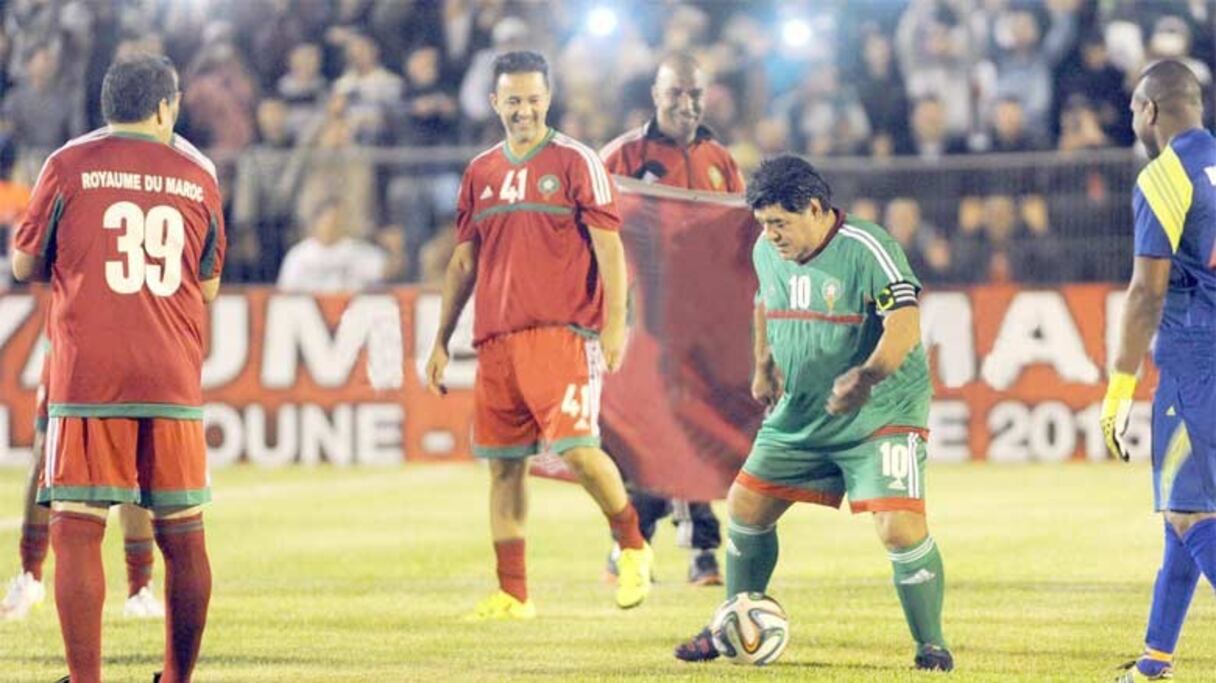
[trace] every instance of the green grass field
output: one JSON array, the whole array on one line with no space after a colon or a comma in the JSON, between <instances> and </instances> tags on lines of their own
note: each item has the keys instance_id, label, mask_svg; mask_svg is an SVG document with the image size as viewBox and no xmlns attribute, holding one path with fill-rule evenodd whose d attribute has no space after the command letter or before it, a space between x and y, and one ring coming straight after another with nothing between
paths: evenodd
<instances>
[{"instance_id":1,"label":"green grass field","mask_svg":"<svg viewBox=\"0 0 1216 683\"><path fill-rule=\"evenodd\" d=\"M782 659L770 668L747 670L727 664L685 665L670 657L671 645L699 628L723 597L717 588L691 588L682 582L687 557L665 525L656 540L659 582L646 605L625 613L612 606L612 590L600 582L607 532L599 513L577 486L533 479L529 555L531 590L541 616L531 623L465 624L458 618L493 586L483 468L464 465L368 469L225 470L217 472L206 524L215 580L210 617L197 682L483 680L711 680L725 675L784 680L847 681L915 681L936 677L909 671L912 652L885 558L866 517L798 505L780 525L782 553L771 590L792 615L792 642ZM935 466L928 477L931 525L947 567L946 628L958 665L958 681L1107 681L1115 665L1138 651L1161 543L1159 519L1152 514L1147 467L1081 464L1062 466ZM121 619L125 582L117 520L113 520L105 549L109 591L105 623L105 664L108 681L147 681L160 664L162 624ZM0 623L0 681L47 683L66 673L54 609L48 602L26 622ZM1180 647L1179 681L1216 681L1216 604L1211 587L1201 583ZM0 574L15 572L22 472L0 469Z\"/></svg>"}]
</instances>

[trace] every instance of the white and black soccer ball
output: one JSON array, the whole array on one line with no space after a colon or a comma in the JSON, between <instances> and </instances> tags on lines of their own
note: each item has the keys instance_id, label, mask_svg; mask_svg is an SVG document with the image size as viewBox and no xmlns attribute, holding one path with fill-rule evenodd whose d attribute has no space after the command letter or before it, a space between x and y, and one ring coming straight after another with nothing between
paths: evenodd
<instances>
[{"instance_id":1,"label":"white and black soccer ball","mask_svg":"<svg viewBox=\"0 0 1216 683\"><path fill-rule=\"evenodd\" d=\"M764 665L776 661L785 650L789 637L789 621L786 612L773 598L758 592L744 592L731 597L716 610L710 625L710 631L714 646L722 657L735 664L746 665Z\"/></svg>"}]
</instances>

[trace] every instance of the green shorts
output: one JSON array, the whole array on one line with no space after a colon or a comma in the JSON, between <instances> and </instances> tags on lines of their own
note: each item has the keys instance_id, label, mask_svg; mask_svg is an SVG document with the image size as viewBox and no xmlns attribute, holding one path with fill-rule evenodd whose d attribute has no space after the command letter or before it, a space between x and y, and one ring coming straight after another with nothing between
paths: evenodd
<instances>
[{"instance_id":1,"label":"green shorts","mask_svg":"<svg viewBox=\"0 0 1216 683\"><path fill-rule=\"evenodd\" d=\"M909 427L889 427L878 431L868 440L854 446L837 450L811 451L791 449L759 433L735 483L753 491L784 500L810 502L838 508L846 494L853 513L902 510L924 513L924 473L927 454L925 443L927 431Z\"/></svg>"}]
</instances>

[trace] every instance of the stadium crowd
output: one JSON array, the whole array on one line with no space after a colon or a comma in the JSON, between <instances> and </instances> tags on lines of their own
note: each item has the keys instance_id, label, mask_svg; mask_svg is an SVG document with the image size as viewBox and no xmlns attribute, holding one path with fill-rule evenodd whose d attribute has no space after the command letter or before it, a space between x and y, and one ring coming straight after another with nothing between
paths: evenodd
<instances>
[{"instance_id":1,"label":"stadium crowd","mask_svg":"<svg viewBox=\"0 0 1216 683\"><path fill-rule=\"evenodd\" d=\"M167 54L181 70L184 118L178 130L218 161L231 242L225 281L274 282L288 288L355 288L380 282L436 281L453 245L452 224L460 170L473 151L501 137L500 123L489 106L490 64L496 52L524 47L543 50L554 62L555 107L549 122L576 139L599 145L653 116L650 88L658 58L673 50L692 51L715 80L706 100L705 121L747 171L768 154L801 151L826 168L847 208L885 223L899 238L928 283L1122 279L1128 263L1129 191L1136 165L1130 153L1072 166L1042 163L1043 155L960 166L953 155L1056 151L1052 158L1093 158L1094 150L1130 148L1129 87L1142 66L1160 57L1185 58L1211 93L1214 25L1212 4L1201 0L867 0L739 2L446 0L0 0L0 226L12 223L45 155L70 138L102 124L97 102L105 69L115 56L137 51ZM1069 244L1087 244L1088 259L1062 257ZM864 163L833 164L838 157Z\"/></svg>"}]
</instances>

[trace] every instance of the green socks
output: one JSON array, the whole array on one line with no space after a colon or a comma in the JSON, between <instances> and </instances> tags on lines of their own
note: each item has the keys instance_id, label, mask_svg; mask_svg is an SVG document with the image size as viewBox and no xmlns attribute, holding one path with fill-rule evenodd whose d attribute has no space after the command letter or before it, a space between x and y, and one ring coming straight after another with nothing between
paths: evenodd
<instances>
[{"instance_id":1,"label":"green socks","mask_svg":"<svg viewBox=\"0 0 1216 683\"><path fill-rule=\"evenodd\" d=\"M945 648L946 644L942 633L941 620L944 592L944 574L941 556L932 538L928 536L916 546L889 552L894 572L894 583L913 637L919 646L932 645Z\"/></svg>"},{"instance_id":2,"label":"green socks","mask_svg":"<svg viewBox=\"0 0 1216 683\"><path fill-rule=\"evenodd\" d=\"M742 592L765 592L778 558L778 541L775 525L763 528L749 526L730 519L728 526L728 541L726 547L726 594L728 598Z\"/></svg>"}]
</instances>

